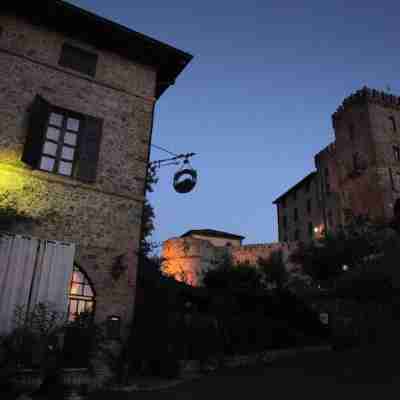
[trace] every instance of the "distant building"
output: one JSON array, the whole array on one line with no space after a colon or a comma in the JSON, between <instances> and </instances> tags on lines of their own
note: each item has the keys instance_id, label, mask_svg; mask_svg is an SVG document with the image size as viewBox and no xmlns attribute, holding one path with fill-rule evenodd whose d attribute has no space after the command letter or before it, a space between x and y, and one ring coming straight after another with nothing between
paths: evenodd
<instances>
[{"instance_id":1,"label":"distant building","mask_svg":"<svg viewBox=\"0 0 400 400\"><path fill-rule=\"evenodd\" d=\"M177 280L182 281L194 286L198 286L202 284L202 279L204 272L214 268L222 262L228 256L234 264L245 263L256 266L260 258L268 260L273 252L282 252L283 260L288 271L294 268L294 265L289 262L289 255L296 245L288 243L278 243L247 245L242 244L244 237L242 236L220 231L209 229L202 229L200 230L191 230L187 232L180 237L170 239L164 242L162 250L163 266L163 271L168 274L174 276Z\"/></svg>"},{"instance_id":2,"label":"distant building","mask_svg":"<svg viewBox=\"0 0 400 400\"><path fill-rule=\"evenodd\" d=\"M344 100L342 104L332 116L333 126L336 140L315 156L316 171L311 173L275 200L277 207L279 235L279 241L300 241L307 242L327 232L335 232L348 222L351 216L367 215L374 219L391 220L394 216L395 210L400 210L400 97L369 89L365 87Z\"/></svg>"},{"instance_id":3,"label":"distant building","mask_svg":"<svg viewBox=\"0 0 400 400\"><path fill-rule=\"evenodd\" d=\"M230 233L216 230L208 229L201 229L197 230L190 230L181 236L181 238L189 237L208 241L212 244L217 247L226 246L240 246L244 238L243 236L237 235Z\"/></svg>"}]
</instances>

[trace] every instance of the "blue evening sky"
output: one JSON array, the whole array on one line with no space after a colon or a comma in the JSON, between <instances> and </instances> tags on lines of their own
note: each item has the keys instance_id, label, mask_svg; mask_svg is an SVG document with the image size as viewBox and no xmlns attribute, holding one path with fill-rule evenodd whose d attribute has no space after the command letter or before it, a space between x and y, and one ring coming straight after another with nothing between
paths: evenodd
<instances>
[{"instance_id":1,"label":"blue evening sky","mask_svg":"<svg viewBox=\"0 0 400 400\"><path fill-rule=\"evenodd\" d=\"M393 0L336 0L332 1L314 0L181 1L175 0L130 1L126 0L72 0L73 3L194 55L194 58L175 83L158 101L152 142L176 152L198 152L192 163L199 173L199 184L191 194L181 195L174 193L171 182L176 167L166 167L159 172L160 181L151 197L156 213L156 241L162 241L191 229L210 228L246 235L246 243L277 241L276 210L271 201L314 169L313 155L334 139L330 116L346 96L365 85L383 90L389 85L393 93L400 95L400 54L399 50L400 2ZM165 153L152 149L152 159L165 158Z\"/></svg>"}]
</instances>

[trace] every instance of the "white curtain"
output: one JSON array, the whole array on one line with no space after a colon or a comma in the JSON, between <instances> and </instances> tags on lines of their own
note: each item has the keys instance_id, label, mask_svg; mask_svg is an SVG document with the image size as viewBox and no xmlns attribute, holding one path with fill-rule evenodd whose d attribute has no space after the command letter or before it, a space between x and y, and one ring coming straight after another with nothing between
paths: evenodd
<instances>
[{"instance_id":1,"label":"white curtain","mask_svg":"<svg viewBox=\"0 0 400 400\"><path fill-rule=\"evenodd\" d=\"M13 319L16 306L26 306L28 302L39 243L38 239L15 235L0 234L0 334L8 332L12 329Z\"/></svg>"},{"instance_id":2,"label":"white curtain","mask_svg":"<svg viewBox=\"0 0 400 400\"><path fill-rule=\"evenodd\" d=\"M75 251L75 246L72 244L48 241L42 241L40 244L37 267L34 274L31 299L30 304L33 305L42 302L51 304L53 308L60 312L67 312L69 289L72 274Z\"/></svg>"},{"instance_id":3,"label":"white curtain","mask_svg":"<svg viewBox=\"0 0 400 400\"><path fill-rule=\"evenodd\" d=\"M18 235L0 234L0 334L11 332L13 325L13 318L16 306L32 307L39 302L47 302L60 312L67 312L69 286L72 274L75 249L74 244L42 240Z\"/></svg>"}]
</instances>

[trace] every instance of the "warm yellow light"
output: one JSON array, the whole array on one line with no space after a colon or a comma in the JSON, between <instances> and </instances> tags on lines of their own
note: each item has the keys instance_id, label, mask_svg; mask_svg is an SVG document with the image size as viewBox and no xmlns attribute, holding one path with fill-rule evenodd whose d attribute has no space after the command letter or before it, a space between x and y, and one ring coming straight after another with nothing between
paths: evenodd
<instances>
[{"instance_id":1,"label":"warm yellow light","mask_svg":"<svg viewBox=\"0 0 400 400\"><path fill-rule=\"evenodd\" d=\"M318 227L315 227L314 230L315 233L318 233L319 229Z\"/></svg>"},{"instance_id":2,"label":"warm yellow light","mask_svg":"<svg viewBox=\"0 0 400 400\"><path fill-rule=\"evenodd\" d=\"M23 212L27 215L33 217L37 217L48 212L52 209L50 202L51 201L47 195L48 189L48 182L39 179L28 172L22 171L18 168L0 162L0 206L12 206L17 208L17 210Z\"/></svg>"}]
</instances>

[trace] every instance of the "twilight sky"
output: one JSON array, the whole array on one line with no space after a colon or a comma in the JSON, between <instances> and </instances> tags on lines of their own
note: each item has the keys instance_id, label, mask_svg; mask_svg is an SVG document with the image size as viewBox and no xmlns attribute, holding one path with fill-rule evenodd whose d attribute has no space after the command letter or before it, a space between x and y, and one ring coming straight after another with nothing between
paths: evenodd
<instances>
[{"instance_id":1,"label":"twilight sky","mask_svg":"<svg viewBox=\"0 0 400 400\"><path fill-rule=\"evenodd\" d=\"M159 172L160 181L151 197L156 213L155 240L162 241L191 229L214 228L246 236L246 243L277 241L276 209L272 201L314 168L313 155L334 139L330 116L346 96L365 85L382 90L389 86L394 94L400 95L400 53L399 48L400 2L393 0L336 0L328 2L319 0L249 0L243 1L115 0L70 0L75 4L166 43L193 54L194 58L172 87L160 98L156 110L153 143L167 148L176 153L197 152L192 164L199 172L199 183L194 191L185 195L175 193L170 183L177 167L165 167ZM165 158L165 154L153 148L152 159Z\"/></svg>"}]
</instances>

